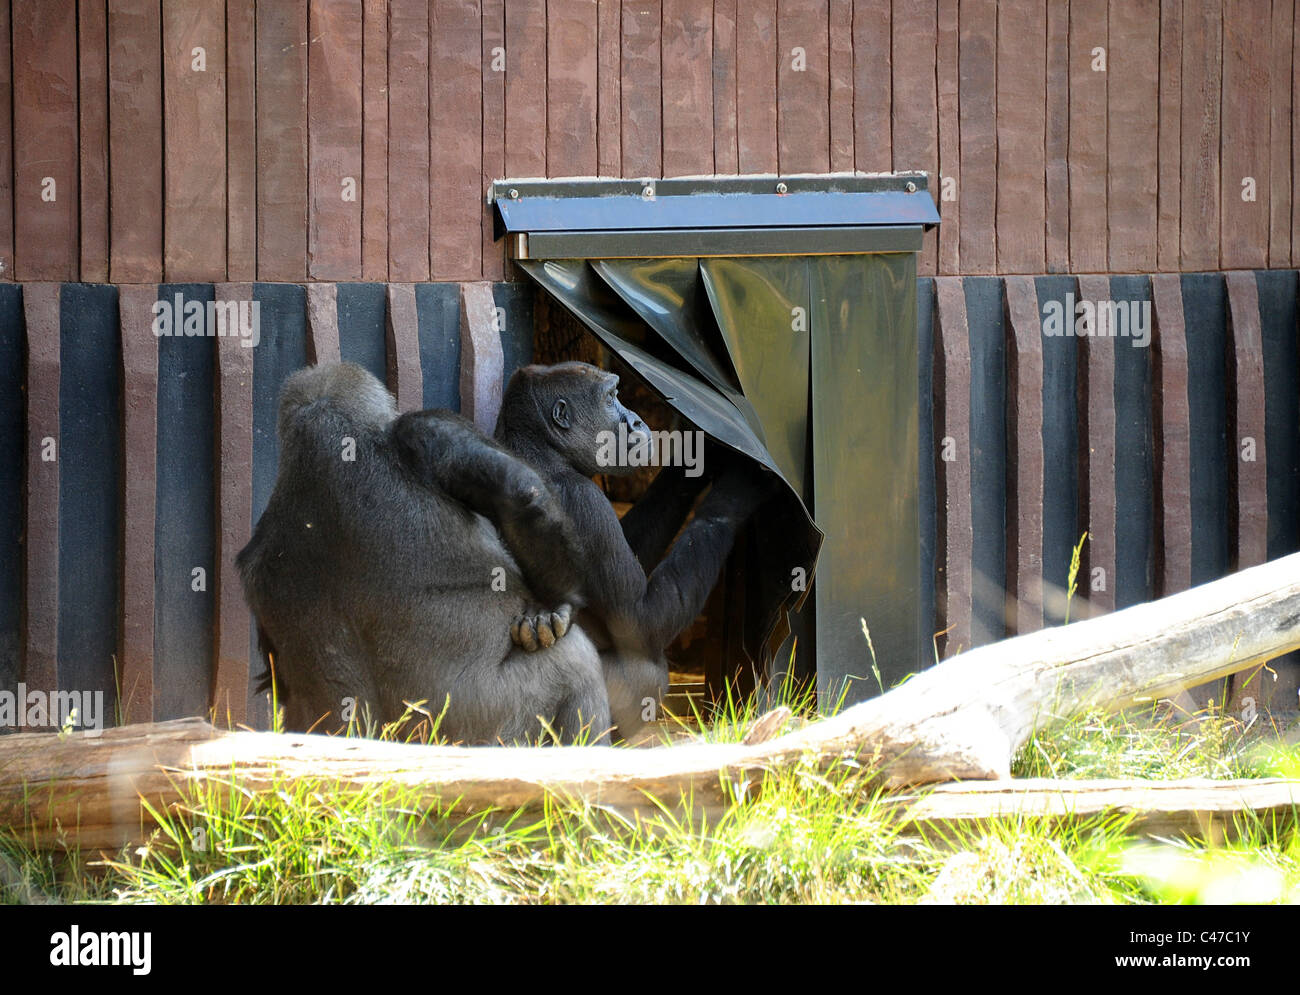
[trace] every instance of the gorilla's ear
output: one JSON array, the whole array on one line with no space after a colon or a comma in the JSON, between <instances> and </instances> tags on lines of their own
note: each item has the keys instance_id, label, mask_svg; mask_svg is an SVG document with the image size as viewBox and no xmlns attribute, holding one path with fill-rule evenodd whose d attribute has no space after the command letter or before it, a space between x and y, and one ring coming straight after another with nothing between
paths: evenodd
<instances>
[{"instance_id":1,"label":"gorilla's ear","mask_svg":"<svg viewBox=\"0 0 1300 995\"><path fill-rule=\"evenodd\" d=\"M552 419L560 428L569 429L571 425L567 402L563 397L555 401L552 412Z\"/></svg>"}]
</instances>

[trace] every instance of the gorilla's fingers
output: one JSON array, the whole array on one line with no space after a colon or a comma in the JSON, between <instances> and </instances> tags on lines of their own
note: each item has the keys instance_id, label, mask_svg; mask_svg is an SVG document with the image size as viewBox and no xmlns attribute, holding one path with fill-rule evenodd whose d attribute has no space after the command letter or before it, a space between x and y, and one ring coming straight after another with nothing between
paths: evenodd
<instances>
[{"instance_id":1,"label":"gorilla's fingers","mask_svg":"<svg viewBox=\"0 0 1300 995\"><path fill-rule=\"evenodd\" d=\"M511 637L513 642L521 647L527 652L534 652L542 647L538 641L534 620L527 616L518 616L511 625Z\"/></svg>"},{"instance_id":2,"label":"gorilla's fingers","mask_svg":"<svg viewBox=\"0 0 1300 995\"><path fill-rule=\"evenodd\" d=\"M557 640L567 634L570 625L572 608L569 604L561 604L551 614L551 627Z\"/></svg>"},{"instance_id":3,"label":"gorilla's fingers","mask_svg":"<svg viewBox=\"0 0 1300 995\"><path fill-rule=\"evenodd\" d=\"M521 635L523 648L529 652L535 652L541 648L533 622L527 618L521 626Z\"/></svg>"},{"instance_id":4,"label":"gorilla's fingers","mask_svg":"<svg viewBox=\"0 0 1300 995\"><path fill-rule=\"evenodd\" d=\"M534 621L537 637L543 648L548 648L555 644L556 638L550 623L545 615L539 615Z\"/></svg>"},{"instance_id":5,"label":"gorilla's fingers","mask_svg":"<svg viewBox=\"0 0 1300 995\"><path fill-rule=\"evenodd\" d=\"M530 652L551 647L566 635L570 628L572 615L572 606L566 603L558 606L552 611L548 611L543 608L530 609L513 620L510 629L512 642Z\"/></svg>"}]
</instances>

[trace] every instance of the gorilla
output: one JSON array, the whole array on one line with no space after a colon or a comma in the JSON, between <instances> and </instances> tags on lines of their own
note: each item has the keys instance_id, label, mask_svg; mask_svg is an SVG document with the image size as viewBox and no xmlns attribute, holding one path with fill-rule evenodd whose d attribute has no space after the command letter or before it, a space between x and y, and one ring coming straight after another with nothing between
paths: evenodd
<instances>
[{"instance_id":1,"label":"gorilla","mask_svg":"<svg viewBox=\"0 0 1300 995\"><path fill-rule=\"evenodd\" d=\"M584 734L605 744L614 725L626 737L649 718L668 677L662 649L700 612L739 526L766 492L752 472L730 461L663 562L646 574L676 534L705 483L666 469L622 524L590 475L620 470L600 465L601 433L624 427L632 436L650 438L645 424L617 400L617 377L584 364L524 368L514 375L505 396L495 440L451 412L434 410L398 415L392 396L362 368L346 363L300 369L283 386L278 419L281 459L273 496L237 562L268 670L262 686L275 686L288 730L333 730L351 711L387 723L402 717L408 701L427 700L435 714L447 706L439 729L453 740L472 743L534 741L548 726L566 743Z\"/></svg>"},{"instance_id":2,"label":"gorilla","mask_svg":"<svg viewBox=\"0 0 1300 995\"><path fill-rule=\"evenodd\" d=\"M642 437L652 438L642 420L618 401L616 375L579 362L548 367L527 367L517 372L506 389L495 437L540 474L576 529L580 546L579 623L600 649L612 720L622 736L630 736L652 718L670 679L664 650L700 614L740 528L761 502L777 490L775 477L717 443L706 446L705 463L712 476L689 478L681 466L664 466L649 489L621 520L591 476L633 471L600 458L603 433L616 434L621 421L630 447ZM705 483L713 483L685 530L681 527Z\"/></svg>"}]
</instances>

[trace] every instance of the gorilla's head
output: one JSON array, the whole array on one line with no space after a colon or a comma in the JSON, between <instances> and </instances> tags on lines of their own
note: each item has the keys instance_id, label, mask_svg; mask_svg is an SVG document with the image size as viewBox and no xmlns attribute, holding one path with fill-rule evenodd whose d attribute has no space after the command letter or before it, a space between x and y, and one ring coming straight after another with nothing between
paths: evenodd
<instances>
[{"instance_id":1,"label":"gorilla's head","mask_svg":"<svg viewBox=\"0 0 1300 995\"><path fill-rule=\"evenodd\" d=\"M310 456L315 451L298 440L317 436L323 421L340 430L384 431L399 415L394 397L379 380L361 366L346 362L308 366L293 373L282 386L276 428L284 451Z\"/></svg>"},{"instance_id":2,"label":"gorilla's head","mask_svg":"<svg viewBox=\"0 0 1300 995\"><path fill-rule=\"evenodd\" d=\"M548 367L535 365L521 368L513 376L505 392L497 430L499 438L505 433L517 442L522 436L537 444L543 444L559 453L572 467L587 476L598 474L624 475L656 462L654 435L638 415L623 405L618 397L618 376L582 362L570 362Z\"/></svg>"}]
</instances>

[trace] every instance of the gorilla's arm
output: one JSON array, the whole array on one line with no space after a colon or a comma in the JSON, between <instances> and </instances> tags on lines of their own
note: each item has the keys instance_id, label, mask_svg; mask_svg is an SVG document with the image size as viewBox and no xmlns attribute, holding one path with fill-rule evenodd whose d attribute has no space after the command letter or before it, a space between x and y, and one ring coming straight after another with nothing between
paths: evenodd
<instances>
[{"instance_id":1,"label":"gorilla's arm","mask_svg":"<svg viewBox=\"0 0 1300 995\"><path fill-rule=\"evenodd\" d=\"M586 576L583 587L590 608L603 618L618 648L655 657L698 616L716 581L741 525L769 493L760 471L737 465L720 476L685 529L648 577L600 490L588 481L589 487L565 488L566 505L574 520L585 526L582 532L587 543Z\"/></svg>"},{"instance_id":2,"label":"gorilla's arm","mask_svg":"<svg viewBox=\"0 0 1300 995\"><path fill-rule=\"evenodd\" d=\"M639 501L624 514L621 520L622 531L629 546L646 573L653 570L676 535L701 492L709 481L703 476L687 477L682 466L667 466L660 471Z\"/></svg>"},{"instance_id":3,"label":"gorilla's arm","mask_svg":"<svg viewBox=\"0 0 1300 995\"><path fill-rule=\"evenodd\" d=\"M493 522L523 573L531 594L547 607L581 603L580 543L570 520L549 488L537 472L459 415L438 409L404 414L393 423L392 435L402 462L424 486L433 487Z\"/></svg>"}]
</instances>

